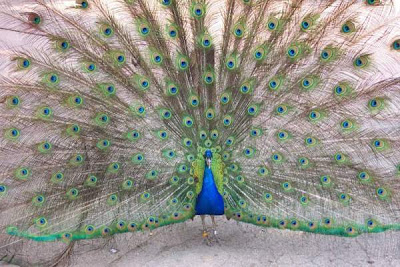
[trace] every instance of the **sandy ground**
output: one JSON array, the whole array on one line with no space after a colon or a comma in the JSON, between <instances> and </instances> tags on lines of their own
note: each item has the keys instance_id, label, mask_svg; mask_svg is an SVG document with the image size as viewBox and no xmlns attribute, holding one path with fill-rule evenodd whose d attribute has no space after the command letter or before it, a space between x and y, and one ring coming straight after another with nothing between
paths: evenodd
<instances>
[{"instance_id":1,"label":"sandy ground","mask_svg":"<svg viewBox=\"0 0 400 267\"><path fill-rule=\"evenodd\" d=\"M197 216L194 221L170 226L153 231L152 236L148 233L121 234L111 241L107 241L100 239L92 241L84 241L77 244L68 265L73 266L400 266L400 232L392 232L377 234L364 235L354 238L345 238L263 228L227 220L223 217L217 219L219 243L212 239L210 245L206 243L201 235L201 221ZM48 253L45 245L40 253ZM4 264L0 266L8 266Z\"/></svg>"}]
</instances>

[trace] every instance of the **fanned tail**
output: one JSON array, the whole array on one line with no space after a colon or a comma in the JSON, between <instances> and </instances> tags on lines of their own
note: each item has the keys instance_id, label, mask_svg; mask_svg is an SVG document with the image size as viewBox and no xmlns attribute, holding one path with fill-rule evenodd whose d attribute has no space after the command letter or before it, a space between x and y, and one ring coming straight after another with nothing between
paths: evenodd
<instances>
[{"instance_id":1,"label":"fanned tail","mask_svg":"<svg viewBox=\"0 0 400 267\"><path fill-rule=\"evenodd\" d=\"M262 1L246 0L208 1L204 0L46 1L40 0L18 7L10 3L4 5L6 28L25 37L24 46L6 49L10 61L0 79L0 121L2 132L0 140L0 188L1 230L14 237L45 241L88 239L131 231L144 231L193 218L195 203L204 169L204 152L209 148L215 155L212 168L217 186L224 198L226 217L263 226L344 236L399 229L398 193L400 120L398 64L400 47L397 18L392 2L374 1Z\"/></svg>"}]
</instances>

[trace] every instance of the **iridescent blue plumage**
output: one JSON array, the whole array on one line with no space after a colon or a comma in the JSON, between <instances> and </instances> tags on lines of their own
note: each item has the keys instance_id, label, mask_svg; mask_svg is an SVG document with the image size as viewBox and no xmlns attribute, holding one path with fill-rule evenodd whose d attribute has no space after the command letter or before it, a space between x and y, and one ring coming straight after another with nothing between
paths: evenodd
<instances>
[{"instance_id":1,"label":"iridescent blue plumage","mask_svg":"<svg viewBox=\"0 0 400 267\"><path fill-rule=\"evenodd\" d=\"M206 162L203 181L202 188L197 198L195 209L196 211L196 215L224 215L224 204L223 199L218 190L215 183L214 178L211 167L211 162L212 154L211 150L206 150L205 154Z\"/></svg>"},{"instance_id":2,"label":"iridescent blue plumage","mask_svg":"<svg viewBox=\"0 0 400 267\"><path fill-rule=\"evenodd\" d=\"M222 196L218 192L214 179L211 168L206 167L204 173L204 177L202 189L198 196L195 208L196 212L196 215L224 215L224 204Z\"/></svg>"}]
</instances>

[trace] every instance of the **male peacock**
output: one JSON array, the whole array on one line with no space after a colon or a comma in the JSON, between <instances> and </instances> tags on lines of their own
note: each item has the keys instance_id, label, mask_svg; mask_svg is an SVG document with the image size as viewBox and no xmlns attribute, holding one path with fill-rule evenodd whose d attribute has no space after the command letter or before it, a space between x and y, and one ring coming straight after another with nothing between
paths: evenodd
<instances>
[{"instance_id":1,"label":"male peacock","mask_svg":"<svg viewBox=\"0 0 400 267\"><path fill-rule=\"evenodd\" d=\"M400 39L399 22L394 3L384 0L220 0L73 0L10 2L2 6L1 21L9 33L26 38L22 46L2 45L10 64L3 66L0 85L0 214L1 247L24 240L69 242L113 235L130 231L150 231L159 227L188 220L197 214L224 215L228 218L261 226L348 237L400 228L399 194L400 164Z\"/></svg>"}]
</instances>

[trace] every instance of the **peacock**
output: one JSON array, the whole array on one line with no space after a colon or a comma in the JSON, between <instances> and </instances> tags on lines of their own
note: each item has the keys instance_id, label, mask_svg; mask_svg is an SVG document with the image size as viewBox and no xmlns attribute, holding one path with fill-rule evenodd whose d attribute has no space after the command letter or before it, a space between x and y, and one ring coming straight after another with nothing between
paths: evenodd
<instances>
[{"instance_id":1,"label":"peacock","mask_svg":"<svg viewBox=\"0 0 400 267\"><path fill-rule=\"evenodd\" d=\"M84 239L109 238L129 232L152 232L163 226L184 222L201 215L204 238L210 238L204 217L211 215L213 236L217 234L214 215L259 226L346 237L400 229L400 30L396 3L387 0L74 0L28 0L20 2L6 1L1 6L1 22L4 39L1 46L0 107L0 249L15 243L64 242L68 244Z\"/></svg>"}]
</instances>

